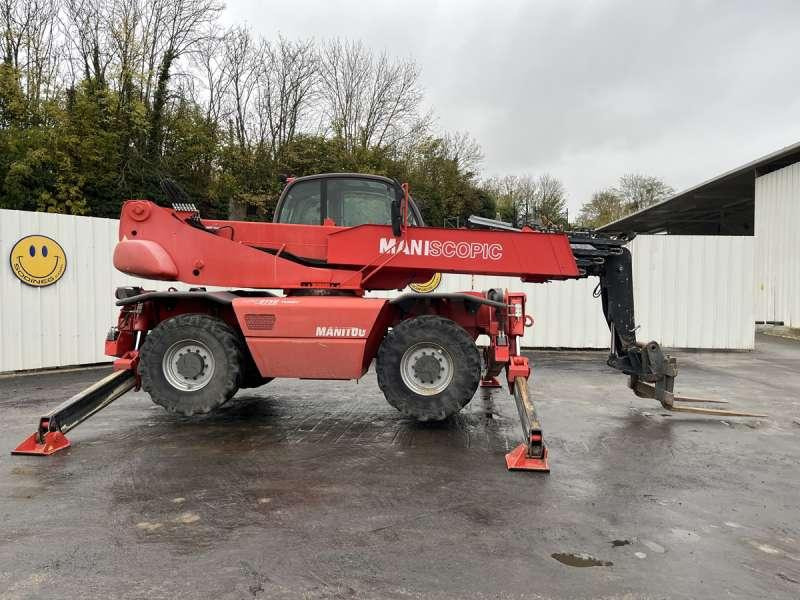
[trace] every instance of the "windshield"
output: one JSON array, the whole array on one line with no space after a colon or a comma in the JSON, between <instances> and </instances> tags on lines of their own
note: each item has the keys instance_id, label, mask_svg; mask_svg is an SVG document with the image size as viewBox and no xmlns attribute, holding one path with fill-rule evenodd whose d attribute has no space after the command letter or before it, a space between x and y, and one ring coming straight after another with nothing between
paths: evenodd
<instances>
[{"instance_id":1,"label":"windshield","mask_svg":"<svg viewBox=\"0 0 800 600\"><path fill-rule=\"evenodd\" d=\"M391 225L391 206L396 194L395 187L391 184L380 180L352 177L342 177L298 182L291 187L282 202L276 220L281 223L320 225L326 217L330 219L337 225L348 227L366 224ZM415 226L419 224L414 209L409 212L409 224Z\"/></svg>"},{"instance_id":2,"label":"windshield","mask_svg":"<svg viewBox=\"0 0 800 600\"><path fill-rule=\"evenodd\" d=\"M354 226L364 224L391 224L391 204L395 194L393 187L383 182L369 180L347 179L333 179L328 181L327 190L327 216L335 221L337 225L346 226Z\"/></svg>"}]
</instances>

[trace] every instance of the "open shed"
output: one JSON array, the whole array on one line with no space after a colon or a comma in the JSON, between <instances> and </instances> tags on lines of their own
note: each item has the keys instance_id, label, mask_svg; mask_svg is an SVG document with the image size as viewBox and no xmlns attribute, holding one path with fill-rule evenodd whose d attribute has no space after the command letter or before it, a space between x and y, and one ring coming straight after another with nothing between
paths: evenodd
<instances>
[{"instance_id":1,"label":"open shed","mask_svg":"<svg viewBox=\"0 0 800 600\"><path fill-rule=\"evenodd\" d=\"M800 224L800 141L680 192L661 202L606 225L599 230L608 233L631 232L653 234L726 236L754 236L754 301L755 321L800 327L800 240L797 229Z\"/></svg>"}]
</instances>

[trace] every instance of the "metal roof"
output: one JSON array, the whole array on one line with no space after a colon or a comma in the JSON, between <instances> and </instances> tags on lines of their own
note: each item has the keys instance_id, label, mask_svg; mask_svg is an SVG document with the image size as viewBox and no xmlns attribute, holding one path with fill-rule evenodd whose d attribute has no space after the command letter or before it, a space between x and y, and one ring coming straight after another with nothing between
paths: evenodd
<instances>
[{"instance_id":1,"label":"metal roof","mask_svg":"<svg viewBox=\"0 0 800 600\"><path fill-rule=\"evenodd\" d=\"M753 235L755 183L757 177L800 161L800 141L680 192L661 202L600 227L599 231L606 233L622 233L626 232L647 233L746 235Z\"/></svg>"}]
</instances>

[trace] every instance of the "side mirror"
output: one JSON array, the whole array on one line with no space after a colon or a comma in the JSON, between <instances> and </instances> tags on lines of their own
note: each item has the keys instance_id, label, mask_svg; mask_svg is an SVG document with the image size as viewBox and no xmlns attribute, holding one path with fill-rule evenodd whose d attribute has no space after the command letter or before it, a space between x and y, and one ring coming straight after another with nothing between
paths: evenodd
<instances>
[{"instance_id":1,"label":"side mirror","mask_svg":"<svg viewBox=\"0 0 800 600\"><path fill-rule=\"evenodd\" d=\"M402 234L403 216L402 212L403 190L398 186L396 189L395 199L391 203L391 222L393 234L396 237L400 237Z\"/></svg>"}]
</instances>

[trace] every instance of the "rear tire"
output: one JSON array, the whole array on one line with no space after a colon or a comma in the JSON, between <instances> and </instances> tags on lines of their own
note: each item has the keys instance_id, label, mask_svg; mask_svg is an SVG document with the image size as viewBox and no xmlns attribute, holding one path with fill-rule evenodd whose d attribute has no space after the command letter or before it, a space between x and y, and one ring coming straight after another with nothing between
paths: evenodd
<instances>
[{"instance_id":1,"label":"rear tire","mask_svg":"<svg viewBox=\"0 0 800 600\"><path fill-rule=\"evenodd\" d=\"M233 329L220 319L202 314L184 314L165 320L148 333L142 346L139 370L143 389L150 394L152 400L169 411L186 416L209 413L229 400L237 391L242 380L243 355L239 339Z\"/></svg>"},{"instance_id":2,"label":"rear tire","mask_svg":"<svg viewBox=\"0 0 800 600\"><path fill-rule=\"evenodd\" d=\"M391 330L384 339L378 352L376 367L378 383L388 402L403 414L421 421L435 421L442 420L458 412L472 399L480 380L480 356L474 341L466 331L452 320L432 315L423 315L403 321Z\"/></svg>"}]
</instances>

